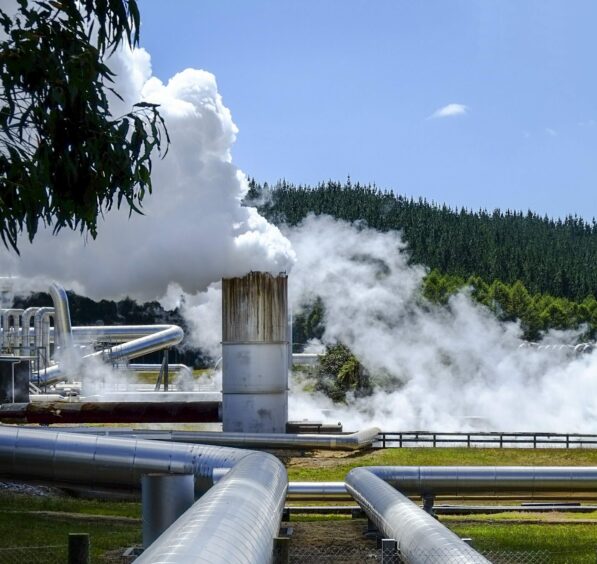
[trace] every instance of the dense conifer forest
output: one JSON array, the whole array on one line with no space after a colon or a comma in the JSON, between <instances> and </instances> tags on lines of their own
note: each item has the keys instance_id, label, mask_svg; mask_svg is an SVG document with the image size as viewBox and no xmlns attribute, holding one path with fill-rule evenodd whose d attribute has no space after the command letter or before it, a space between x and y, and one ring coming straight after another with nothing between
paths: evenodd
<instances>
[{"instance_id":1,"label":"dense conifer forest","mask_svg":"<svg viewBox=\"0 0 597 564\"><path fill-rule=\"evenodd\" d=\"M497 279L509 285L520 280L531 294L543 293L578 301L597 293L597 224L594 219L590 223L577 216L555 219L539 216L532 212L453 209L421 199L414 200L368 185L333 182L321 183L314 187L297 185L282 181L272 187L251 180L246 202L256 204L262 214L275 223L297 224L310 213L325 214L351 222L358 221L381 231L401 230L410 250L412 261L443 273L467 279L474 275L490 283Z\"/></svg>"}]
</instances>

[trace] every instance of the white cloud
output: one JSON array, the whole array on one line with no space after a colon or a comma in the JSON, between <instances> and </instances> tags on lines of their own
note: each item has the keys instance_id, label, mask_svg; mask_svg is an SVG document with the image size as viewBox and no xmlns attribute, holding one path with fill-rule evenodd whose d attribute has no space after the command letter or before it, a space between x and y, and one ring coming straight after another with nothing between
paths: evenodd
<instances>
[{"instance_id":1,"label":"white cloud","mask_svg":"<svg viewBox=\"0 0 597 564\"><path fill-rule=\"evenodd\" d=\"M551 128L545 128L545 133L550 136L554 137L557 136L557 131Z\"/></svg>"},{"instance_id":2,"label":"white cloud","mask_svg":"<svg viewBox=\"0 0 597 564\"><path fill-rule=\"evenodd\" d=\"M456 103L452 103L438 109L430 115L427 119L432 119L449 117L461 115L464 115L468 113L468 106L461 104Z\"/></svg>"}]
</instances>

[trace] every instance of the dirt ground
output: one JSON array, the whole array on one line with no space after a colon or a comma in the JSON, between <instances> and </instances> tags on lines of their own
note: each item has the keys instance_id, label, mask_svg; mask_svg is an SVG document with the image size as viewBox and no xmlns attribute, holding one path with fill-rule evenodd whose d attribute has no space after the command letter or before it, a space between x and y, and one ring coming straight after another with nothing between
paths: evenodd
<instances>
[{"instance_id":1,"label":"dirt ground","mask_svg":"<svg viewBox=\"0 0 597 564\"><path fill-rule=\"evenodd\" d=\"M289 548L289 563L296 564L323 562L338 564L358 564L368 561L377 561L379 557L376 540L365 536L367 521L363 519L349 519L305 521L292 521L283 523L283 526L292 527L293 531L291 537Z\"/></svg>"},{"instance_id":2,"label":"dirt ground","mask_svg":"<svg viewBox=\"0 0 597 564\"><path fill-rule=\"evenodd\" d=\"M353 548L375 548L376 543L364 536L367 523L366 519L339 519L335 520L299 521L301 522L293 521L283 523L283 527L289 527L293 528L293 532L291 536L291 544L295 544L301 546L327 546L339 546Z\"/></svg>"}]
</instances>

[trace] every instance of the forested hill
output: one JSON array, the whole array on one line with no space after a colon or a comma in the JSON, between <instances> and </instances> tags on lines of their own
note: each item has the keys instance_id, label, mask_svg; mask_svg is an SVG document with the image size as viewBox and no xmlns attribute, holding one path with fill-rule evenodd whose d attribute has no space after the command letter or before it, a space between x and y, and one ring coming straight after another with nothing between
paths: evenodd
<instances>
[{"instance_id":1,"label":"forested hill","mask_svg":"<svg viewBox=\"0 0 597 564\"><path fill-rule=\"evenodd\" d=\"M275 223L298 224L308 213L325 214L349 221L363 221L370 227L380 230L402 230L412 256L412 261L446 273L463 277L478 276L489 282L497 279L509 284L519 280L533 293L545 293L577 300L597 293L597 224L594 219L590 224L578 217L554 219L539 216L531 212L455 210L422 200L407 199L393 193L358 184L330 182L313 187L293 185L283 181L270 188L251 179L247 203L257 206L262 214Z\"/></svg>"}]
</instances>

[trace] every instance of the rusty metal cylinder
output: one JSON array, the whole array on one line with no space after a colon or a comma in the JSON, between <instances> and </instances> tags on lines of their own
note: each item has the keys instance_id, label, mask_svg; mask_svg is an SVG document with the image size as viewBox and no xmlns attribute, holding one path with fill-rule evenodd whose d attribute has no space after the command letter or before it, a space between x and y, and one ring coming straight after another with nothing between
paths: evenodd
<instances>
[{"instance_id":1,"label":"rusty metal cylinder","mask_svg":"<svg viewBox=\"0 0 597 564\"><path fill-rule=\"evenodd\" d=\"M241 278L224 279L222 285L223 338L222 419L224 432L283 433L288 419L288 382L289 346L287 277L284 273L276 276L268 273L253 272Z\"/></svg>"}]
</instances>

